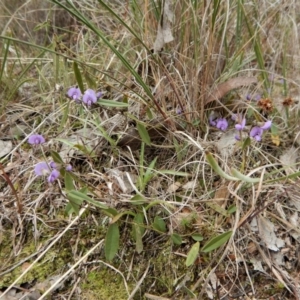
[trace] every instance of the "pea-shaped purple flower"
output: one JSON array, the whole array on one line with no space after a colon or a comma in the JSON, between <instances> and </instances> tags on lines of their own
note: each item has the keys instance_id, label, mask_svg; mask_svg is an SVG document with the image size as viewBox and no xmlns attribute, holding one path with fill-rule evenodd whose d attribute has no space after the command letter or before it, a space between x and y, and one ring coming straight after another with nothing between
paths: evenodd
<instances>
[{"instance_id":1,"label":"pea-shaped purple flower","mask_svg":"<svg viewBox=\"0 0 300 300\"><path fill-rule=\"evenodd\" d=\"M252 128L249 135L257 141L261 141L262 137L263 129L260 127L256 126Z\"/></svg>"},{"instance_id":2,"label":"pea-shaped purple flower","mask_svg":"<svg viewBox=\"0 0 300 300\"><path fill-rule=\"evenodd\" d=\"M60 173L58 170L54 169L53 169L50 174L48 178L48 182L51 183L52 183L59 177Z\"/></svg>"},{"instance_id":3,"label":"pea-shaped purple flower","mask_svg":"<svg viewBox=\"0 0 300 300\"><path fill-rule=\"evenodd\" d=\"M82 101L89 107L93 104L97 102L97 96L95 91L91 89L87 89L84 94L82 98Z\"/></svg>"},{"instance_id":4,"label":"pea-shaped purple flower","mask_svg":"<svg viewBox=\"0 0 300 300\"><path fill-rule=\"evenodd\" d=\"M29 144L36 145L40 144L45 143L45 139L42 135L36 134L31 134L33 135L29 136L28 141Z\"/></svg>"},{"instance_id":5,"label":"pea-shaped purple flower","mask_svg":"<svg viewBox=\"0 0 300 300\"><path fill-rule=\"evenodd\" d=\"M270 129L272 124L272 122L273 121L270 120L266 121L264 125L260 127L261 129L266 130Z\"/></svg>"},{"instance_id":6,"label":"pea-shaped purple flower","mask_svg":"<svg viewBox=\"0 0 300 300\"><path fill-rule=\"evenodd\" d=\"M34 169L36 175L39 176L43 176L50 173L51 170L50 169L47 163L45 162L40 162L38 163L37 163Z\"/></svg>"},{"instance_id":7,"label":"pea-shaped purple flower","mask_svg":"<svg viewBox=\"0 0 300 300\"><path fill-rule=\"evenodd\" d=\"M221 130L224 131L227 129L228 125L228 121L224 118L219 118L221 119L217 119L216 127Z\"/></svg>"},{"instance_id":8,"label":"pea-shaped purple flower","mask_svg":"<svg viewBox=\"0 0 300 300\"><path fill-rule=\"evenodd\" d=\"M68 97L73 100L77 102L80 102L80 99L82 94L79 88L77 87L72 87L68 90L67 95Z\"/></svg>"}]
</instances>

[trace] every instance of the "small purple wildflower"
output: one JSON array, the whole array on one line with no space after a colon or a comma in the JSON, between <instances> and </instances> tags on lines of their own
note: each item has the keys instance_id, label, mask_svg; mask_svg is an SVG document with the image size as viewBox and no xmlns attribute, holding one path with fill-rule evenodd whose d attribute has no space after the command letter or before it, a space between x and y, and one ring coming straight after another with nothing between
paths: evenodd
<instances>
[{"instance_id":1,"label":"small purple wildflower","mask_svg":"<svg viewBox=\"0 0 300 300\"><path fill-rule=\"evenodd\" d=\"M217 124L217 119L215 115L213 114L212 113L209 117L209 124L212 126L216 126Z\"/></svg>"},{"instance_id":2,"label":"small purple wildflower","mask_svg":"<svg viewBox=\"0 0 300 300\"><path fill-rule=\"evenodd\" d=\"M37 145L40 144L45 143L45 139L42 135L36 134L32 134L28 139L28 143L33 145Z\"/></svg>"},{"instance_id":3,"label":"small purple wildflower","mask_svg":"<svg viewBox=\"0 0 300 300\"><path fill-rule=\"evenodd\" d=\"M95 91L91 89L87 89L84 94L82 100L89 108L92 104L97 102L97 96Z\"/></svg>"},{"instance_id":4,"label":"small purple wildflower","mask_svg":"<svg viewBox=\"0 0 300 300\"><path fill-rule=\"evenodd\" d=\"M263 129L260 127L256 126L252 128L250 132L250 137L254 138L257 141L261 141L262 137Z\"/></svg>"},{"instance_id":5,"label":"small purple wildflower","mask_svg":"<svg viewBox=\"0 0 300 300\"><path fill-rule=\"evenodd\" d=\"M241 118L243 119L238 123L235 125L236 130L241 131L245 128L246 123L246 119L245 118Z\"/></svg>"},{"instance_id":6,"label":"small purple wildflower","mask_svg":"<svg viewBox=\"0 0 300 300\"><path fill-rule=\"evenodd\" d=\"M100 91L96 93L96 96L97 100L101 98L103 95L104 94Z\"/></svg>"},{"instance_id":7,"label":"small purple wildflower","mask_svg":"<svg viewBox=\"0 0 300 300\"><path fill-rule=\"evenodd\" d=\"M255 100L258 101L261 99L261 95L259 94L258 93L255 97Z\"/></svg>"},{"instance_id":8,"label":"small purple wildflower","mask_svg":"<svg viewBox=\"0 0 300 300\"><path fill-rule=\"evenodd\" d=\"M69 163L69 165L67 165L65 169L67 170L65 171L72 171L72 167Z\"/></svg>"},{"instance_id":9,"label":"small purple wildflower","mask_svg":"<svg viewBox=\"0 0 300 300\"><path fill-rule=\"evenodd\" d=\"M50 171L48 164L45 162L39 162L41 163L37 163L34 170L36 175L38 176L42 176L51 172Z\"/></svg>"},{"instance_id":10,"label":"small purple wildflower","mask_svg":"<svg viewBox=\"0 0 300 300\"><path fill-rule=\"evenodd\" d=\"M285 80L283 78L279 78L281 79L278 79L278 83L283 84L285 83Z\"/></svg>"},{"instance_id":11,"label":"small purple wildflower","mask_svg":"<svg viewBox=\"0 0 300 300\"><path fill-rule=\"evenodd\" d=\"M60 173L58 170L54 169L53 169L48 178L48 182L51 183L52 183L59 177Z\"/></svg>"},{"instance_id":12,"label":"small purple wildflower","mask_svg":"<svg viewBox=\"0 0 300 300\"><path fill-rule=\"evenodd\" d=\"M228 121L224 118L221 118L217 119L217 122L216 127L221 130L224 131L227 129L228 125Z\"/></svg>"},{"instance_id":13,"label":"small purple wildflower","mask_svg":"<svg viewBox=\"0 0 300 300\"><path fill-rule=\"evenodd\" d=\"M57 169L57 164L53 161L49 163L49 166L53 169Z\"/></svg>"},{"instance_id":14,"label":"small purple wildflower","mask_svg":"<svg viewBox=\"0 0 300 300\"><path fill-rule=\"evenodd\" d=\"M235 135L235 139L238 141L242 140L241 139L240 135Z\"/></svg>"},{"instance_id":15,"label":"small purple wildflower","mask_svg":"<svg viewBox=\"0 0 300 300\"><path fill-rule=\"evenodd\" d=\"M249 94L246 95L246 100L250 101L251 99L251 95Z\"/></svg>"},{"instance_id":16,"label":"small purple wildflower","mask_svg":"<svg viewBox=\"0 0 300 300\"><path fill-rule=\"evenodd\" d=\"M81 94L82 96L80 89L77 87L72 87L68 90L67 95L68 97L73 100L77 102L81 101L80 100Z\"/></svg>"},{"instance_id":17,"label":"small purple wildflower","mask_svg":"<svg viewBox=\"0 0 300 300\"><path fill-rule=\"evenodd\" d=\"M270 120L266 121L264 125L260 127L261 129L266 130L270 129L272 124L272 122L273 121Z\"/></svg>"}]
</instances>

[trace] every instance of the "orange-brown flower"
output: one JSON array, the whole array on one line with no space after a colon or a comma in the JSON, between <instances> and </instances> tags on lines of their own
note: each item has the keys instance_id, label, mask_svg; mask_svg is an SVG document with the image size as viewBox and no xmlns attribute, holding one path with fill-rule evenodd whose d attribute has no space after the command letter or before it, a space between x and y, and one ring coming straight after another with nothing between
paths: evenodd
<instances>
[{"instance_id":1,"label":"orange-brown flower","mask_svg":"<svg viewBox=\"0 0 300 300\"><path fill-rule=\"evenodd\" d=\"M267 98L263 98L259 100L257 104L258 104L258 108L259 106L263 111L267 112L271 112L273 109L273 103L271 99Z\"/></svg>"},{"instance_id":2,"label":"orange-brown flower","mask_svg":"<svg viewBox=\"0 0 300 300\"><path fill-rule=\"evenodd\" d=\"M285 98L282 103L284 107L285 106L287 107L293 105L294 102L292 98L290 97L286 98Z\"/></svg>"}]
</instances>

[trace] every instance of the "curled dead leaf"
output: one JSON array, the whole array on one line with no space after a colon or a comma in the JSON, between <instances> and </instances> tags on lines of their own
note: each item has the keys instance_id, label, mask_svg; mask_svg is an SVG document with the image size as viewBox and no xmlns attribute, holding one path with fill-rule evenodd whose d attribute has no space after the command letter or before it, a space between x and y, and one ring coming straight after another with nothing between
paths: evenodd
<instances>
[{"instance_id":1,"label":"curled dead leaf","mask_svg":"<svg viewBox=\"0 0 300 300\"><path fill-rule=\"evenodd\" d=\"M210 92L209 96L206 101L205 104L207 104L215 100L217 100L223 97L229 92L234 89L239 88L244 86L248 86L252 84L256 84L257 82L257 78L255 77L237 77L235 78L229 79L228 81L218 84L215 89L214 88L212 92Z\"/></svg>"}]
</instances>

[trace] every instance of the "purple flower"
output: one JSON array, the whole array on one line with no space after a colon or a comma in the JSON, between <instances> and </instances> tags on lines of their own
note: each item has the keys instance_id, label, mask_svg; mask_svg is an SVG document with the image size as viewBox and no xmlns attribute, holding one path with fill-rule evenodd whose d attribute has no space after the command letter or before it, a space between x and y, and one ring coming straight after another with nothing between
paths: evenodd
<instances>
[{"instance_id":1,"label":"purple flower","mask_svg":"<svg viewBox=\"0 0 300 300\"><path fill-rule=\"evenodd\" d=\"M78 102L80 101L81 94L82 96L80 89L77 87L72 87L68 90L67 95L70 99L77 101L75 102Z\"/></svg>"},{"instance_id":2,"label":"purple flower","mask_svg":"<svg viewBox=\"0 0 300 300\"><path fill-rule=\"evenodd\" d=\"M228 125L228 123L226 119L224 118L220 118L216 120L218 121L217 122L216 127L221 130L224 131L227 129Z\"/></svg>"},{"instance_id":3,"label":"purple flower","mask_svg":"<svg viewBox=\"0 0 300 300\"><path fill-rule=\"evenodd\" d=\"M57 168L57 164L53 161L49 163L49 165L52 169L56 169Z\"/></svg>"},{"instance_id":4,"label":"purple flower","mask_svg":"<svg viewBox=\"0 0 300 300\"><path fill-rule=\"evenodd\" d=\"M251 100L251 95L249 94L246 95L246 100L249 100L247 101Z\"/></svg>"},{"instance_id":5,"label":"purple flower","mask_svg":"<svg viewBox=\"0 0 300 300\"><path fill-rule=\"evenodd\" d=\"M65 171L72 171L72 167L69 163L69 165L67 165L65 169L67 170Z\"/></svg>"},{"instance_id":6,"label":"purple flower","mask_svg":"<svg viewBox=\"0 0 300 300\"><path fill-rule=\"evenodd\" d=\"M42 135L36 134L32 134L28 139L28 143L33 145L37 145L40 144L45 143L45 139Z\"/></svg>"},{"instance_id":7,"label":"purple flower","mask_svg":"<svg viewBox=\"0 0 300 300\"><path fill-rule=\"evenodd\" d=\"M50 171L48 164L45 162L39 162L41 163L37 163L34 170L36 175L38 176L42 176L51 172Z\"/></svg>"},{"instance_id":8,"label":"purple flower","mask_svg":"<svg viewBox=\"0 0 300 300\"><path fill-rule=\"evenodd\" d=\"M101 98L103 95L104 94L100 91L96 93L97 100Z\"/></svg>"},{"instance_id":9,"label":"purple flower","mask_svg":"<svg viewBox=\"0 0 300 300\"><path fill-rule=\"evenodd\" d=\"M266 121L264 125L260 127L261 129L266 130L270 129L272 124L272 122L273 121L270 120Z\"/></svg>"},{"instance_id":10,"label":"purple flower","mask_svg":"<svg viewBox=\"0 0 300 300\"><path fill-rule=\"evenodd\" d=\"M217 124L217 119L214 114L211 114L209 117L209 124L212 126L216 126Z\"/></svg>"},{"instance_id":11,"label":"purple flower","mask_svg":"<svg viewBox=\"0 0 300 300\"><path fill-rule=\"evenodd\" d=\"M87 89L84 94L82 99L85 104L89 107L94 103L98 102L97 101L97 96L94 90L90 89Z\"/></svg>"},{"instance_id":12,"label":"purple flower","mask_svg":"<svg viewBox=\"0 0 300 300\"><path fill-rule=\"evenodd\" d=\"M250 137L254 138L257 141L261 141L262 137L263 129L260 127L256 126L252 128L250 132Z\"/></svg>"},{"instance_id":13,"label":"purple flower","mask_svg":"<svg viewBox=\"0 0 300 300\"><path fill-rule=\"evenodd\" d=\"M258 101L261 99L261 95L259 94L258 93L255 97L255 100Z\"/></svg>"},{"instance_id":14,"label":"purple flower","mask_svg":"<svg viewBox=\"0 0 300 300\"><path fill-rule=\"evenodd\" d=\"M51 183L52 183L59 177L60 173L58 170L54 169L53 169L48 178L48 182Z\"/></svg>"},{"instance_id":15,"label":"purple flower","mask_svg":"<svg viewBox=\"0 0 300 300\"><path fill-rule=\"evenodd\" d=\"M245 127L246 123L246 119L244 118L243 117L241 121L239 121L239 123L235 125L235 128L239 131L243 130Z\"/></svg>"}]
</instances>

